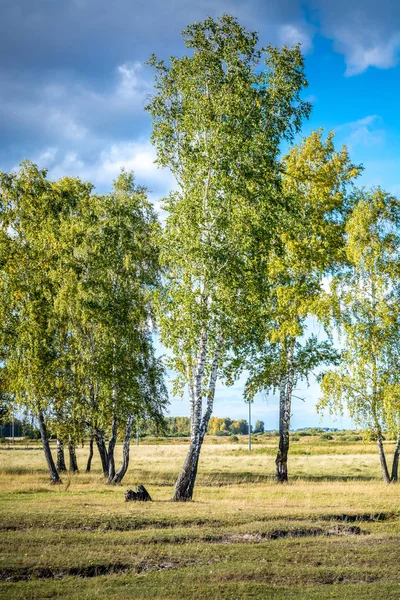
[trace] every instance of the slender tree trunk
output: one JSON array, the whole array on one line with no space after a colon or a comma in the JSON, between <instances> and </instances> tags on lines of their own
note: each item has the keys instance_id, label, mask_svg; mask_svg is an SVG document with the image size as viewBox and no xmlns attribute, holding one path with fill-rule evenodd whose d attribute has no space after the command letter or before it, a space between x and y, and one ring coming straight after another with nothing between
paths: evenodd
<instances>
[{"instance_id":1,"label":"slender tree trunk","mask_svg":"<svg viewBox=\"0 0 400 600\"><path fill-rule=\"evenodd\" d=\"M133 416L130 416L127 423L123 445L123 456L121 468L119 470L115 475L112 481L112 484L119 484L122 480L126 473L129 465L130 447L131 433L133 420Z\"/></svg>"},{"instance_id":2,"label":"slender tree trunk","mask_svg":"<svg viewBox=\"0 0 400 600\"><path fill-rule=\"evenodd\" d=\"M57 438L57 469L59 473L64 472L68 471L67 470L65 462L64 447L63 441L61 439Z\"/></svg>"},{"instance_id":3,"label":"slender tree trunk","mask_svg":"<svg viewBox=\"0 0 400 600\"><path fill-rule=\"evenodd\" d=\"M108 458L105 440L104 437L104 432L96 427L94 429L94 436L99 453L102 464L102 468L104 477L108 477Z\"/></svg>"},{"instance_id":4,"label":"slender tree trunk","mask_svg":"<svg viewBox=\"0 0 400 600\"><path fill-rule=\"evenodd\" d=\"M379 433L377 442L380 460L382 471L384 482L387 484L389 484L391 480L390 477L386 459L383 444L382 435L380 434Z\"/></svg>"},{"instance_id":5,"label":"slender tree trunk","mask_svg":"<svg viewBox=\"0 0 400 600\"><path fill-rule=\"evenodd\" d=\"M86 471L86 472L90 472L91 470L91 465L93 457L93 453L94 437L93 434L90 438L89 447L89 454L87 462Z\"/></svg>"},{"instance_id":6,"label":"slender tree trunk","mask_svg":"<svg viewBox=\"0 0 400 600\"><path fill-rule=\"evenodd\" d=\"M43 412L39 410L38 414L38 418L39 426L43 448L46 460L48 466L51 483L58 484L62 483L52 456L48 438L47 433Z\"/></svg>"},{"instance_id":7,"label":"slender tree trunk","mask_svg":"<svg viewBox=\"0 0 400 600\"><path fill-rule=\"evenodd\" d=\"M280 389L279 412L279 446L275 464L276 462L276 478L279 483L283 483L288 481L287 465L287 461L289 446L289 439L287 419L287 390L286 392L287 384L287 373L281 379Z\"/></svg>"},{"instance_id":8,"label":"slender tree trunk","mask_svg":"<svg viewBox=\"0 0 400 600\"><path fill-rule=\"evenodd\" d=\"M112 424L112 429L108 447L108 478L107 483L110 484L112 483L115 475L115 458L114 454L117 437L117 422L115 417L113 417Z\"/></svg>"},{"instance_id":9,"label":"slender tree trunk","mask_svg":"<svg viewBox=\"0 0 400 600\"><path fill-rule=\"evenodd\" d=\"M294 382L294 376L295 372L294 363L294 352L295 338L290 341L288 360L288 370L282 378L280 388L280 406L279 429L279 446L276 461L276 478L278 483L284 483L288 481L288 469L287 465L290 440L291 401Z\"/></svg>"},{"instance_id":10,"label":"slender tree trunk","mask_svg":"<svg viewBox=\"0 0 400 600\"><path fill-rule=\"evenodd\" d=\"M68 444L69 458L69 470L74 473L78 473L79 471L78 465L77 462L75 445L70 437Z\"/></svg>"},{"instance_id":11,"label":"slender tree trunk","mask_svg":"<svg viewBox=\"0 0 400 600\"><path fill-rule=\"evenodd\" d=\"M394 453L392 466L391 479L392 482L397 482L398 480L398 468L399 464L400 448L400 432L398 435Z\"/></svg>"},{"instance_id":12,"label":"slender tree trunk","mask_svg":"<svg viewBox=\"0 0 400 600\"><path fill-rule=\"evenodd\" d=\"M190 501L193 496L194 487L196 479L201 448L212 412L215 393L215 389L222 344L222 339L218 340L212 363L208 388L207 393L207 402L206 409L202 418L202 381L207 348L207 337L203 331L201 340L199 361L197 366L194 386L189 385L189 392L195 396L191 402L193 405L193 422L191 428L191 441L188 453L176 483L174 492L173 501Z\"/></svg>"},{"instance_id":13,"label":"slender tree trunk","mask_svg":"<svg viewBox=\"0 0 400 600\"><path fill-rule=\"evenodd\" d=\"M196 479L198 464L201 448L200 439L197 437L196 439L192 440L184 463L176 483L174 492L173 501L189 501L192 499L195 481Z\"/></svg>"}]
</instances>

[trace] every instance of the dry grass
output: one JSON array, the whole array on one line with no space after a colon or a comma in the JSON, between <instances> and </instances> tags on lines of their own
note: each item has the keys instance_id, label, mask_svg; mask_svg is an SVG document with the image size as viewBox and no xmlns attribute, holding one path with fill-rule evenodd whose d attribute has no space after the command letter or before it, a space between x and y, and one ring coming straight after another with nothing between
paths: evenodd
<instances>
[{"instance_id":1,"label":"dry grass","mask_svg":"<svg viewBox=\"0 0 400 600\"><path fill-rule=\"evenodd\" d=\"M293 455L290 459L292 482L280 487L272 479L274 460L267 445L264 452L249 454L238 444L208 444L203 448L194 503L171 504L172 485L187 450L183 444L133 446L131 467L122 486L110 488L104 484L97 457L91 474L65 475L62 486L50 486L41 449L0 450L1 569L3 582L0 587L0 598L113 598L185 599L298 598L302 600L317 598L400 598L400 574L398 568L400 523L398 486L384 486L380 479L378 457L373 453L356 452L365 444L349 444L341 455L331 452L331 445L325 445L326 454ZM143 482L154 499L151 504L124 503L123 490ZM83 468L87 451L78 449L78 461Z\"/></svg>"}]
</instances>

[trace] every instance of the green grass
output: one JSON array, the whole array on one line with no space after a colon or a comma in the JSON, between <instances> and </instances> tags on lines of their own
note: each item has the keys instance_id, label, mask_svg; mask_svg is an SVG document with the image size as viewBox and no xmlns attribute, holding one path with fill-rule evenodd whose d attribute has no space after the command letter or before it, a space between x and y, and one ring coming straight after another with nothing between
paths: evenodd
<instances>
[{"instance_id":1,"label":"green grass","mask_svg":"<svg viewBox=\"0 0 400 600\"><path fill-rule=\"evenodd\" d=\"M133 446L131 467L122 486L110 488L104 484L97 457L91 474L65 475L61 486L49 486L41 450L0 450L0 598L25 599L53 598L172 599L317 599L335 598L362 599L400 599L399 547L400 525L399 486L381 484L378 460L374 446L360 442L337 445L304 437L294 444L290 463L293 476L290 485L279 486L272 480L274 439L256 448L250 456L241 444L207 444L203 449L194 501L181 504L171 503L172 485L187 450L183 444ZM143 482L154 500L150 503L125 503L123 491ZM87 449L79 449L78 459L82 468ZM297 451L307 443L312 450L308 455Z\"/></svg>"}]
</instances>

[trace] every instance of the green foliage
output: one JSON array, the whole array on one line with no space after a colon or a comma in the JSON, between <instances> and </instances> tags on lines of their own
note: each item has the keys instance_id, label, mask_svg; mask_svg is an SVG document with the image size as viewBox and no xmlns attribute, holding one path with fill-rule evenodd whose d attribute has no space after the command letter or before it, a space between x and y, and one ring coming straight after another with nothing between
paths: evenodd
<instances>
[{"instance_id":1,"label":"green foliage","mask_svg":"<svg viewBox=\"0 0 400 600\"><path fill-rule=\"evenodd\" d=\"M292 387L300 380L306 380L319 366L338 363L339 355L331 340L321 341L314 335L306 337L306 319L313 315L323 318L326 312L322 283L325 276L344 261L345 220L351 205L348 187L361 170L351 162L346 147L336 152L333 142L333 134L329 134L324 141L321 130L313 133L299 145L294 146L283 159L282 193L286 199L287 210L282 212L277 243L268 258L266 275L267 279L266 294L261 299L258 320L247 345L237 348L236 355L230 366L232 376L246 366L250 374L245 387L245 398L253 398L256 393L265 390L277 391L291 371Z\"/></svg>"},{"instance_id":2,"label":"green foliage","mask_svg":"<svg viewBox=\"0 0 400 600\"><path fill-rule=\"evenodd\" d=\"M255 424L254 433L264 433L264 422L261 420L257 420Z\"/></svg>"},{"instance_id":3,"label":"green foliage","mask_svg":"<svg viewBox=\"0 0 400 600\"><path fill-rule=\"evenodd\" d=\"M55 314L54 305L58 290L54 280L54 273L59 269L61 250L59 241L61 224L73 212L78 198L89 194L92 187L76 180L64 179L57 183L51 183L46 178L46 171L42 171L29 162L24 162L18 174L0 173L1 215L0 247L1 267L1 298L3 319L1 331L1 347L4 364L1 387L14 395L17 403L30 409L35 413L47 410L59 393L60 363L64 333Z\"/></svg>"},{"instance_id":4,"label":"green foliage","mask_svg":"<svg viewBox=\"0 0 400 600\"><path fill-rule=\"evenodd\" d=\"M3 362L1 388L14 396L17 403L37 415L39 411L46 413L54 432L61 437L83 438L88 424L107 427L113 414L122 424L131 414L140 412L153 419L161 419L161 411L167 400L162 363L155 357L151 334L152 294L159 281L157 241L161 227L143 188L135 185L133 175L122 172L109 195L97 196L92 193L92 186L77 179L65 178L53 183L47 180L46 172L25 161L18 173L0 173L1 208L0 252L1 264L1 300L4 317L1 330L1 349Z\"/></svg>"},{"instance_id":5,"label":"green foliage","mask_svg":"<svg viewBox=\"0 0 400 600\"><path fill-rule=\"evenodd\" d=\"M400 384L398 363L399 351L399 283L398 259L400 247L399 225L400 221L400 202L379 188L371 192L362 191L357 194L353 211L347 225L347 235L346 254L348 263L345 269L333 279L331 286L331 309L332 321L339 329L343 346L341 366L337 369L329 371L323 376L321 385L323 396L319 406L320 410L327 407L333 412L342 412L346 406L354 421L364 429L381 438L384 430L397 430L399 425L399 399Z\"/></svg>"},{"instance_id":6,"label":"green foliage","mask_svg":"<svg viewBox=\"0 0 400 600\"><path fill-rule=\"evenodd\" d=\"M68 325L69 336L67 362L73 354L73 370L70 370L71 394L77 394L75 405L85 413L77 416L80 422L84 419L91 424L101 428L108 427L113 416L119 423L124 423L130 415L138 414L159 420L166 401L166 391L163 381L163 369L159 360L155 359L149 323L152 315L151 301L153 291L158 284L158 262L157 239L161 230L144 188L135 185L133 174L123 172L116 181L112 192L104 196L91 195L79 204L72 218L65 223L62 235L65 250L63 268L58 274L60 289L56 305L58 312Z\"/></svg>"},{"instance_id":7,"label":"green foliage","mask_svg":"<svg viewBox=\"0 0 400 600\"><path fill-rule=\"evenodd\" d=\"M206 388L217 346L225 356L247 325L249 308L254 305L260 290L260 273L264 268L281 210L279 187L279 144L282 139L291 139L311 107L300 99L300 91L306 84L303 69L303 60L299 49L257 49L257 34L246 32L232 16L224 15L217 21L210 19L189 26L183 33L190 56L172 57L169 66L152 56L150 63L155 70L155 95L147 107L153 119L152 139L160 166L169 167L177 180L178 188L163 202L167 215L160 258L165 272L165 286L158 296L158 313L163 343L175 353L170 362L178 376L174 392L180 391L187 382L192 387L201 344L205 345L205 362L201 377ZM224 363L221 355L219 366Z\"/></svg>"}]
</instances>

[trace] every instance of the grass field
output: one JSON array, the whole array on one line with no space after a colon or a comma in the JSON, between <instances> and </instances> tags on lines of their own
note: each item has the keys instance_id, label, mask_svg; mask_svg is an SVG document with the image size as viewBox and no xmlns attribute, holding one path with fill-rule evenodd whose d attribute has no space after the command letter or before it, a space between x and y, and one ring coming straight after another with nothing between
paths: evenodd
<instances>
[{"instance_id":1,"label":"grass field","mask_svg":"<svg viewBox=\"0 0 400 600\"><path fill-rule=\"evenodd\" d=\"M326 441L315 438L303 438L293 443L290 461L291 483L280 487L272 479L276 438L257 445L250 456L244 444L208 443L203 448L197 487L193 503L171 504L172 486L186 452L185 444L148 444L132 448L131 466L122 486L111 488L104 484L97 458L91 474L65 475L61 486L49 486L41 447L0 449L0 497L1 573L0 598L17 599L62 598L87 599L192 599L293 598L304 600L335 598L362 599L400 599L400 486L381 484L378 456L374 444ZM150 503L125 503L123 491L139 483L144 484L154 500ZM78 451L80 466L83 471L86 448Z\"/></svg>"}]
</instances>

